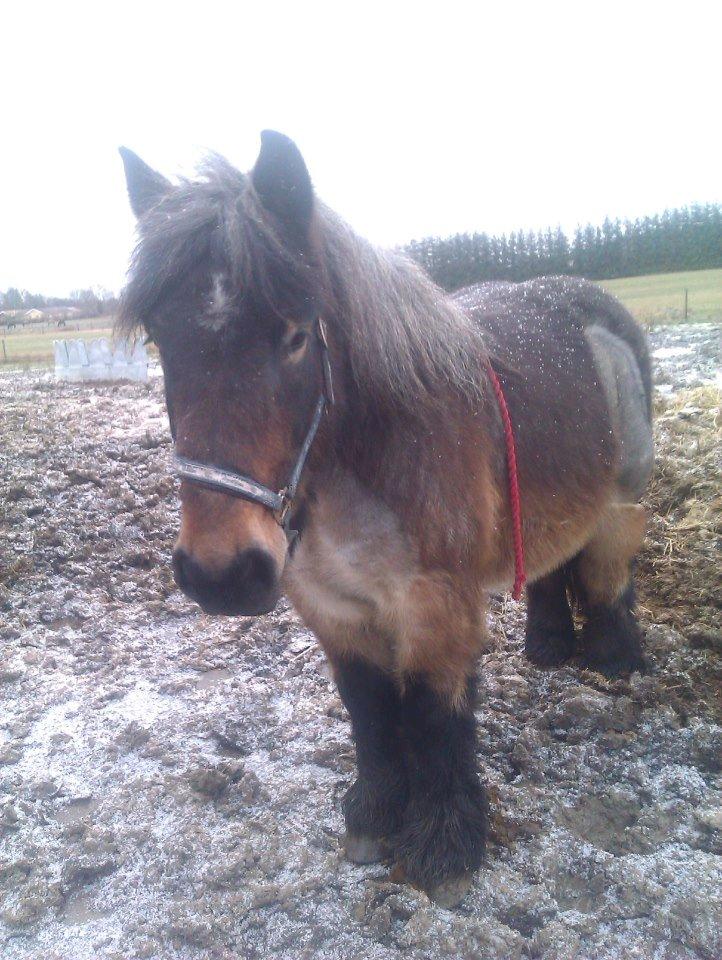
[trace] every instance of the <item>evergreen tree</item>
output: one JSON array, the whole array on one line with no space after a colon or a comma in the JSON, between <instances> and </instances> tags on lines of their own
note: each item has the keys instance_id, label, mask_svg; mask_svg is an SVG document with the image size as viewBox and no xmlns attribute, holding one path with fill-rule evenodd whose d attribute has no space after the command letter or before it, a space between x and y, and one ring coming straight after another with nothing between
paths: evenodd
<instances>
[{"instance_id":1,"label":"evergreen tree","mask_svg":"<svg viewBox=\"0 0 722 960\"><path fill-rule=\"evenodd\" d=\"M599 279L685 270L722 267L722 204L699 204L691 207L665 211L660 215L622 221L606 218L601 226L578 226L570 241L560 227L538 232L513 231L509 236L491 237L484 233L461 234L445 239L433 237L411 242L405 251L438 283L449 290L487 280L522 280L537 276L553 274L569 274ZM10 302L30 303L31 295L10 289L0 301L8 310ZM82 302L93 291L77 291L72 300Z\"/></svg>"}]
</instances>

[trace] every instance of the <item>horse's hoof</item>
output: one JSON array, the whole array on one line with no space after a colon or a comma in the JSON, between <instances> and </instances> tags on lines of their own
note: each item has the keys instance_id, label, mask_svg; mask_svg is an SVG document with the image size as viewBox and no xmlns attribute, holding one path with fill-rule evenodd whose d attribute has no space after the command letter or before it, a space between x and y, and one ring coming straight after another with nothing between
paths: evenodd
<instances>
[{"instance_id":1,"label":"horse's hoof","mask_svg":"<svg viewBox=\"0 0 722 960\"><path fill-rule=\"evenodd\" d=\"M563 665L574 655L576 647L576 639L573 626L569 625L569 629L562 629L547 631L537 629L527 628L525 639L525 656L530 662L539 667L557 667Z\"/></svg>"},{"instance_id":2,"label":"horse's hoof","mask_svg":"<svg viewBox=\"0 0 722 960\"><path fill-rule=\"evenodd\" d=\"M561 666L570 660L574 653L574 646L561 638L549 637L544 645L533 645L527 642L525 646L525 655L528 661L540 668L557 667Z\"/></svg>"},{"instance_id":3,"label":"horse's hoof","mask_svg":"<svg viewBox=\"0 0 722 960\"><path fill-rule=\"evenodd\" d=\"M473 877L473 873L466 873L459 876L448 879L444 881L428 892L429 898L437 905L446 909L452 909L460 904L468 892L471 886Z\"/></svg>"},{"instance_id":4,"label":"horse's hoof","mask_svg":"<svg viewBox=\"0 0 722 960\"><path fill-rule=\"evenodd\" d=\"M585 669L599 673L611 680L621 677L626 677L635 672L645 673L650 672L649 662L642 655L631 653L633 654L623 654L613 659L602 659L591 656L583 656L582 665Z\"/></svg>"},{"instance_id":5,"label":"horse's hoof","mask_svg":"<svg viewBox=\"0 0 722 960\"><path fill-rule=\"evenodd\" d=\"M343 843L345 854L350 861L357 864L368 864L378 862L384 859L387 854L387 847L381 839L346 832Z\"/></svg>"},{"instance_id":6,"label":"horse's hoof","mask_svg":"<svg viewBox=\"0 0 722 960\"><path fill-rule=\"evenodd\" d=\"M591 612L582 632L582 665L588 669L602 674L610 679L629 675L636 671L643 673L649 671L649 665L644 656L642 645L643 633L633 611L620 600L616 605L608 607L600 607Z\"/></svg>"}]
</instances>

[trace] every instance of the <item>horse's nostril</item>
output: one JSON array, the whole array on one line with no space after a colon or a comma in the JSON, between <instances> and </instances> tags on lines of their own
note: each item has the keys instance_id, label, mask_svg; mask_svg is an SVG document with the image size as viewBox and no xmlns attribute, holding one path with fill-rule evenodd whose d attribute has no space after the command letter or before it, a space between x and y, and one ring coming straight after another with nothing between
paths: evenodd
<instances>
[{"instance_id":1,"label":"horse's nostril","mask_svg":"<svg viewBox=\"0 0 722 960\"><path fill-rule=\"evenodd\" d=\"M175 581L180 589L187 593L192 590L193 568L200 569L185 550L178 548L173 552L172 563Z\"/></svg>"},{"instance_id":2,"label":"horse's nostril","mask_svg":"<svg viewBox=\"0 0 722 960\"><path fill-rule=\"evenodd\" d=\"M187 555L185 551L181 549L177 549L173 551L172 560L172 564L175 581L179 588L184 589L185 577L185 568Z\"/></svg>"},{"instance_id":3,"label":"horse's nostril","mask_svg":"<svg viewBox=\"0 0 722 960\"><path fill-rule=\"evenodd\" d=\"M175 549L173 556L174 575L178 587L192 599L199 603L206 612L229 614L257 614L267 612L274 606L278 598L278 576L275 561L270 554L259 548L254 547L239 553L231 565L221 571L211 573L182 548Z\"/></svg>"},{"instance_id":4,"label":"horse's nostril","mask_svg":"<svg viewBox=\"0 0 722 960\"><path fill-rule=\"evenodd\" d=\"M266 552L257 548L250 548L239 555L236 564L238 575L241 580L256 584L259 589L270 589L275 586L276 578L276 568L274 559Z\"/></svg>"}]
</instances>

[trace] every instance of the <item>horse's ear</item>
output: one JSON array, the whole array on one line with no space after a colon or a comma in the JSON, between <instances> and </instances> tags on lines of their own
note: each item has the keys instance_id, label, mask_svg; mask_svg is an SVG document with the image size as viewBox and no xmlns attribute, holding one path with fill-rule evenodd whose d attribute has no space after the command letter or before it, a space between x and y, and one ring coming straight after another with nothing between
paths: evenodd
<instances>
[{"instance_id":1,"label":"horse's ear","mask_svg":"<svg viewBox=\"0 0 722 960\"><path fill-rule=\"evenodd\" d=\"M261 133L261 150L251 174L252 183L263 205L294 231L304 235L310 223L313 207L313 190L309 174L302 156L296 144L289 137L274 131L266 130Z\"/></svg>"},{"instance_id":2,"label":"horse's ear","mask_svg":"<svg viewBox=\"0 0 722 960\"><path fill-rule=\"evenodd\" d=\"M131 207L136 217L140 217L164 195L170 191L172 185L167 179L147 165L143 160L132 151L125 147L120 147L119 152L123 161L129 198Z\"/></svg>"}]
</instances>

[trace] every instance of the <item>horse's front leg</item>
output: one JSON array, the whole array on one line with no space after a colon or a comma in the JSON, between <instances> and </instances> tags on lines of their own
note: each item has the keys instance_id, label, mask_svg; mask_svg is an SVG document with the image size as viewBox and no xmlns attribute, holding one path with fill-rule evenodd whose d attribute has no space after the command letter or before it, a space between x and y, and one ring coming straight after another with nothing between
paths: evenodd
<instances>
[{"instance_id":1,"label":"horse's front leg","mask_svg":"<svg viewBox=\"0 0 722 960\"><path fill-rule=\"evenodd\" d=\"M336 657L332 661L337 685L342 699L350 715L357 756L358 776L343 799L346 828L345 850L348 858L358 863L374 862L384 857L389 847L389 841L400 829L408 795L407 779L400 740L400 695L394 679L385 672L358 657Z\"/></svg>"},{"instance_id":2,"label":"horse's front leg","mask_svg":"<svg viewBox=\"0 0 722 960\"><path fill-rule=\"evenodd\" d=\"M477 771L476 752L476 724L473 710L475 697L475 679L468 675L463 693L451 700L447 691L438 687L431 676L417 676L409 679L403 700L403 716L410 790L403 826L395 847L398 862L411 882L427 891L438 902L450 907L461 899L469 886L471 875L481 864L487 831L487 800Z\"/></svg>"}]
</instances>

